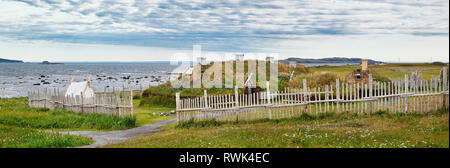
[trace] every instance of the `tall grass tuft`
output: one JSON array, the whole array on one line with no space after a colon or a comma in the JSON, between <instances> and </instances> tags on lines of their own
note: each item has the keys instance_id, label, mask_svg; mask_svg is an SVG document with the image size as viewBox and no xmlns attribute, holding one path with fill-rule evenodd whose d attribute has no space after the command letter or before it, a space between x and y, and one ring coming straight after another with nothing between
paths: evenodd
<instances>
[{"instance_id":1,"label":"tall grass tuft","mask_svg":"<svg viewBox=\"0 0 450 168\"><path fill-rule=\"evenodd\" d=\"M78 146L87 145L93 142L91 139L85 137L57 134L41 131L36 129L28 128L22 128L11 126L0 125L0 148L58 148L73 147Z\"/></svg>"},{"instance_id":2,"label":"tall grass tuft","mask_svg":"<svg viewBox=\"0 0 450 168\"><path fill-rule=\"evenodd\" d=\"M123 117L111 116L113 115L98 114L76 113L62 109L51 110L43 108L31 108L27 106L26 99L21 98L17 99L10 99L0 102L0 124L13 126L30 128L49 129L55 128L58 129L74 128L85 129L97 129L101 130L110 129L124 129L131 128L136 126L136 117L132 116Z\"/></svg>"},{"instance_id":3,"label":"tall grass tuft","mask_svg":"<svg viewBox=\"0 0 450 168\"><path fill-rule=\"evenodd\" d=\"M176 127L177 128L190 128L194 127L195 128L212 127L220 126L224 123L222 122L220 122L215 119L199 121L195 121L194 119L191 119L186 121L178 123Z\"/></svg>"}]
</instances>

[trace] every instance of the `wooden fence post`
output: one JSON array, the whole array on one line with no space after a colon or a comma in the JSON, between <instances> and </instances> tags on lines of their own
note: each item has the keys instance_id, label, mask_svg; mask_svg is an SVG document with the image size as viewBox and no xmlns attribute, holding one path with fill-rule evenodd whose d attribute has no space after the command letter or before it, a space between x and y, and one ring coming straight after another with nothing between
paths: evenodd
<instances>
[{"instance_id":1,"label":"wooden fence post","mask_svg":"<svg viewBox=\"0 0 450 168\"><path fill-rule=\"evenodd\" d=\"M266 95L267 93L266 97L268 101L268 105L272 104L271 103L270 87L270 82L268 81L266 81ZM272 119L272 115L271 108L266 106L267 110L269 114L269 119Z\"/></svg>"},{"instance_id":2,"label":"wooden fence post","mask_svg":"<svg viewBox=\"0 0 450 168\"><path fill-rule=\"evenodd\" d=\"M340 113L340 103L339 105L340 97L340 90L339 86L340 88L340 82L338 77L336 80L336 105L337 113Z\"/></svg>"},{"instance_id":3,"label":"wooden fence post","mask_svg":"<svg viewBox=\"0 0 450 168\"><path fill-rule=\"evenodd\" d=\"M204 90L204 101L205 105L204 103L205 108L206 108L210 107L208 105L207 94L207 90Z\"/></svg>"},{"instance_id":4,"label":"wooden fence post","mask_svg":"<svg viewBox=\"0 0 450 168\"><path fill-rule=\"evenodd\" d=\"M81 111L83 114L84 110L84 97L82 91L81 93Z\"/></svg>"},{"instance_id":5,"label":"wooden fence post","mask_svg":"<svg viewBox=\"0 0 450 168\"><path fill-rule=\"evenodd\" d=\"M307 102L307 91L308 93L307 86L307 80L305 79L303 79L303 99L304 97L303 101L308 103L310 102ZM308 108L308 104L305 104L304 108L304 112L307 112Z\"/></svg>"},{"instance_id":6,"label":"wooden fence post","mask_svg":"<svg viewBox=\"0 0 450 168\"><path fill-rule=\"evenodd\" d=\"M405 90L405 94L404 92L405 96L405 110L404 108L405 113L408 113L409 107L408 108L409 104L409 100L408 100L409 98L408 93L409 87L409 83L408 74L405 74L405 85L404 83Z\"/></svg>"},{"instance_id":7,"label":"wooden fence post","mask_svg":"<svg viewBox=\"0 0 450 168\"><path fill-rule=\"evenodd\" d=\"M239 99L238 101L239 97L238 87L236 84L235 89L235 120L238 121L239 121L239 111L238 113L239 109Z\"/></svg>"},{"instance_id":8,"label":"wooden fence post","mask_svg":"<svg viewBox=\"0 0 450 168\"><path fill-rule=\"evenodd\" d=\"M448 89L447 79L448 81L447 76L447 70L445 66L443 69L443 91L446 92L447 92L449 88ZM446 94L444 94L444 108L447 108L448 104L448 95Z\"/></svg>"},{"instance_id":9,"label":"wooden fence post","mask_svg":"<svg viewBox=\"0 0 450 168\"><path fill-rule=\"evenodd\" d=\"M179 115L180 111L179 113L180 107L180 93L176 93L176 110L177 122L179 122L180 118L180 113Z\"/></svg>"},{"instance_id":10,"label":"wooden fence post","mask_svg":"<svg viewBox=\"0 0 450 168\"><path fill-rule=\"evenodd\" d=\"M239 107L239 100L238 99L239 95L238 91L238 87L236 84L235 89L235 107Z\"/></svg>"},{"instance_id":11,"label":"wooden fence post","mask_svg":"<svg viewBox=\"0 0 450 168\"><path fill-rule=\"evenodd\" d=\"M48 92L47 94L47 88L45 88L44 91L44 108L47 108L47 100L48 94L47 96Z\"/></svg>"},{"instance_id":12,"label":"wooden fence post","mask_svg":"<svg viewBox=\"0 0 450 168\"><path fill-rule=\"evenodd\" d=\"M133 95L133 91L134 90L130 89L130 102L131 110L130 108L131 112L131 115L134 116L134 110Z\"/></svg>"},{"instance_id":13,"label":"wooden fence post","mask_svg":"<svg viewBox=\"0 0 450 168\"><path fill-rule=\"evenodd\" d=\"M373 98L373 81L372 74L369 74L369 97L370 99ZM373 102L371 99L369 102L369 114L371 115L373 111Z\"/></svg>"}]
</instances>

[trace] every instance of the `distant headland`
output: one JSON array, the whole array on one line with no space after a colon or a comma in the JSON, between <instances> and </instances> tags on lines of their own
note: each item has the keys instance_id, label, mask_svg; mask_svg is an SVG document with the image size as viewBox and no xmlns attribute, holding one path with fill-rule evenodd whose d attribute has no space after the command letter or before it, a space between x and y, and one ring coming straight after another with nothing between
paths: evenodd
<instances>
[{"instance_id":1,"label":"distant headland","mask_svg":"<svg viewBox=\"0 0 450 168\"><path fill-rule=\"evenodd\" d=\"M19 60L12 60L4 59L0 58L0 63L25 63L23 61Z\"/></svg>"},{"instance_id":2,"label":"distant headland","mask_svg":"<svg viewBox=\"0 0 450 168\"><path fill-rule=\"evenodd\" d=\"M64 64L62 63L54 62L44 61L40 63L43 64Z\"/></svg>"}]
</instances>

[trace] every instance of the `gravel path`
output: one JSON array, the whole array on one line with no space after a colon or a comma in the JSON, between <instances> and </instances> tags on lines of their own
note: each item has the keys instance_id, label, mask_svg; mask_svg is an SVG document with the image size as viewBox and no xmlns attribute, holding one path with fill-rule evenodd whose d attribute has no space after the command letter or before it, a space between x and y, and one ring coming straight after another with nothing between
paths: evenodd
<instances>
[{"instance_id":1,"label":"gravel path","mask_svg":"<svg viewBox=\"0 0 450 168\"><path fill-rule=\"evenodd\" d=\"M121 130L105 132L85 131L78 131L62 132L60 133L66 134L83 136L92 137L95 142L92 144L85 146L77 147L80 148L95 148L97 147L120 142L132 139L138 136L162 131L164 130L160 129L162 127L168 124L170 124L176 122L176 119L170 119L166 120L160 121L150 124L144 125L140 127L130 129L126 130Z\"/></svg>"}]
</instances>

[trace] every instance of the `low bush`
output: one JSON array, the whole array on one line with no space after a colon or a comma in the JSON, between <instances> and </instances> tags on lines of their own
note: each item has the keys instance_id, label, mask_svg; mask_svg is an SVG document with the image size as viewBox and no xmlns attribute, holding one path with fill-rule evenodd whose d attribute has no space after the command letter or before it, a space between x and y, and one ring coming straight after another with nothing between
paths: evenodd
<instances>
[{"instance_id":1,"label":"low bush","mask_svg":"<svg viewBox=\"0 0 450 168\"><path fill-rule=\"evenodd\" d=\"M194 127L198 128L209 127L214 127L219 126L223 124L223 122L220 122L215 119L199 121L195 121L194 119L190 119L190 120L185 121L177 124L176 128L189 128Z\"/></svg>"}]
</instances>

